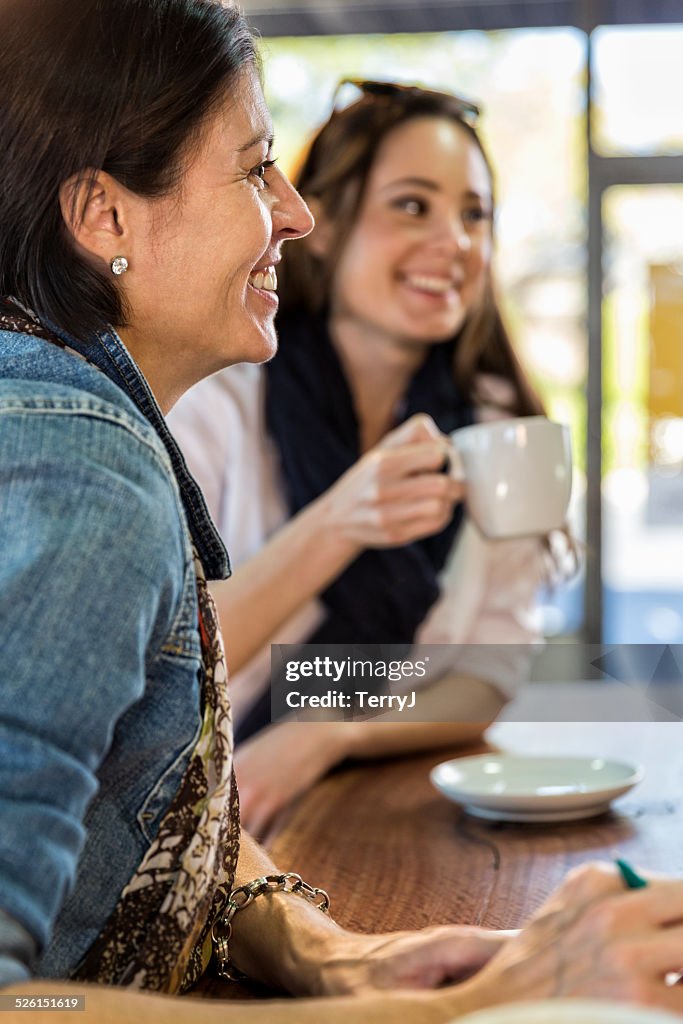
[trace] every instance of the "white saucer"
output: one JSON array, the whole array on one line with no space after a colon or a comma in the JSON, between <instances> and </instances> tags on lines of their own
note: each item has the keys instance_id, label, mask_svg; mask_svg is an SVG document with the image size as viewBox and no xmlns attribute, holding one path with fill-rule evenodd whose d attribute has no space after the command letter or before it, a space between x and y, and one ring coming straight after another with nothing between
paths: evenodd
<instances>
[{"instance_id":1,"label":"white saucer","mask_svg":"<svg viewBox=\"0 0 683 1024\"><path fill-rule=\"evenodd\" d=\"M510 1004L477 1012L458 1019L457 1024L674 1024L682 1019L665 1011L602 1000L559 999L545 1001Z\"/></svg>"},{"instance_id":2,"label":"white saucer","mask_svg":"<svg viewBox=\"0 0 683 1024\"><path fill-rule=\"evenodd\" d=\"M443 762L431 770L430 778L434 786L448 798L463 805L468 813L481 818L504 821L545 823L573 820L597 815L607 810L611 801L629 790L643 779L643 769L636 765L600 758L556 756L521 756L509 754L488 754Z\"/></svg>"}]
</instances>

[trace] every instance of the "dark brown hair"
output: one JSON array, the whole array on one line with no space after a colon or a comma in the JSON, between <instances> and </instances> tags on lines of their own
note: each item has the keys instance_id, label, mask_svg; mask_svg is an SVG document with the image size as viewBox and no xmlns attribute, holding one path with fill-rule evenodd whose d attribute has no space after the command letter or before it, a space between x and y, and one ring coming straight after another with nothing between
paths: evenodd
<instances>
[{"instance_id":1,"label":"dark brown hair","mask_svg":"<svg viewBox=\"0 0 683 1024\"><path fill-rule=\"evenodd\" d=\"M0 295L13 295L75 335L125 323L125 313L112 277L95 269L78 255L64 224L59 202L60 186L75 174L102 169L136 194L151 198L168 194L178 185L185 156L200 136L206 117L226 98L237 74L246 67L259 68L253 37L238 10L217 0L2 0L0 11Z\"/></svg>"},{"instance_id":2,"label":"dark brown hair","mask_svg":"<svg viewBox=\"0 0 683 1024\"><path fill-rule=\"evenodd\" d=\"M368 176L380 144L397 126L418 117L446 118L457 123L479 150L493 179L490 163L477 133L467 118L460 100L453 96L412 87L398 87L388 84L387 91L368 92L346 109L334 111L328 121L316 133L303 153L292 180L304 198L318 200L325 217L335 228L334 242L327 247L328 256L320 257L305 243L286 247L281 269L283 312L302 308L317 314L329 303L332 281L340 254L353 228L361 206ZM493 284L489 276L482 301L468 317L459 334L453 373L465 396L477 401L476 378L479 373L496 373L510 382L514 392L513 404L505 409L512 416L544 414L543 405L527 377L515 353L495 298Z\"/></svg>"}]
</instances>

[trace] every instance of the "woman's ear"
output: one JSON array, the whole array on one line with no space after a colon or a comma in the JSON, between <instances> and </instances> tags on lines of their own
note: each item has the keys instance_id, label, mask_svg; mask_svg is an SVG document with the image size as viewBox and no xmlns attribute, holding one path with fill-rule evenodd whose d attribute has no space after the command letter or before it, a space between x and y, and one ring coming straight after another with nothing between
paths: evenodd
<instances>
[{"instance_id":1,"label":"woman's ear","mask_svg":"<svg viewBox=\"0 0 683 1024\"><path fill-rule=\"evenodd\" d=\"M64 181L60 188L59 198L62 215L66 227L76 245L88 254L108 262L122 249L121 242L126 233L124 210L125 204L122 186L106 172L86 169Z\"/></svg>"},{"instance_id":2,"label":"woman's ear","mask_svg":"<svg viewBox=\"0 0 683 1024\"><path fill-rule=\"evenodd\" d=\"M335 232L335 224L325 212L319 199L313 197L305 200L315 220L315 225L311 233L300 243L307 247L312 254L321 259L325 259L328 255L334 240Z\"/></svg>"}]
</instances>

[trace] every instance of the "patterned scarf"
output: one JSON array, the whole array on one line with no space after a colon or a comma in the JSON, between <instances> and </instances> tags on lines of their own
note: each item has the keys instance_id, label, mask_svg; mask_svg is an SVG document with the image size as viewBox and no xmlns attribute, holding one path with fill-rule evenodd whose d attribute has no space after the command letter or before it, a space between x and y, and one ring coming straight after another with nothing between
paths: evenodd
<instances>
[{"instance_id":1,"label":"patterned scarf","mask_svg":"<svg viewBox=\"0 0 683 1024\"><path fill-rule=\"evenodd\" d=\"M199 557L194 549L203 668L203 720L200 735L181 783L142 862L119 896L115 909L73 976L80 980L174 993L190 988L206 969L211 955L211 923L233 885L239 849L239 803L233 769L231 717L226 668L218 620ZM58 336L5 299L0 304L0 329L40 337L72 352Z\"/></svg>"}]
</instances>

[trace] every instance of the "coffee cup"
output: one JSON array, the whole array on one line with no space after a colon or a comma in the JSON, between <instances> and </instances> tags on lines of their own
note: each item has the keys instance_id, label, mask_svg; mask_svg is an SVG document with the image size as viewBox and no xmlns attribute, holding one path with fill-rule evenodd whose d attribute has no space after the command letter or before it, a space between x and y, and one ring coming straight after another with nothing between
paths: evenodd
<instances>
[{"instance_id":1,"label":"coffee cup","mask_svg":"<svg viewBox=\"0 0 683 1024\"><path fill-rule=\"evenodd\" d=\"M510 419L501 419L465 427L451 433L451 476L465 482L465 500L469 515L485 537L489 539L542 535L565 525L571 489L572 466L570 433L567 426L551 421L542 415Z\"/></svg>"}]
</instances>

